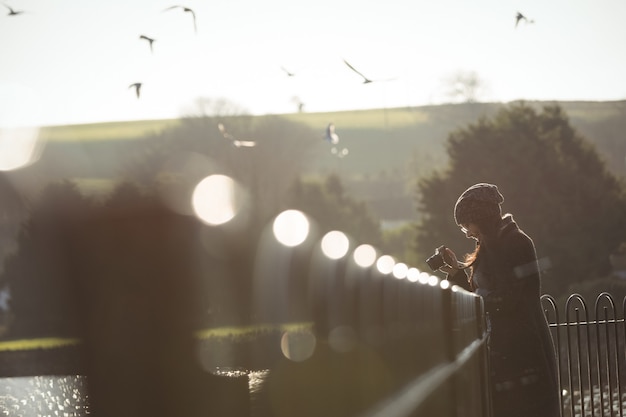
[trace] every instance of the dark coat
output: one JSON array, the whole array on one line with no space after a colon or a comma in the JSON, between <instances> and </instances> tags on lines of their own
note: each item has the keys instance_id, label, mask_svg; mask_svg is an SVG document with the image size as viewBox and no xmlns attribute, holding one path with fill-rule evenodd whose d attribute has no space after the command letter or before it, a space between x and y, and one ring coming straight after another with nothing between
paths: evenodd
<instances>
[{"instance_id":1,"label":"dark coat","mask_svg":"<svg viewBox=\"0 0 626 417\"><path fill-rule=\"evenodd\" d=\"M479 253L473 265L471 289L483 297L489 328L489 349L494 417L532 416L537 417L559 417L559 392L555 351L548 325L540 303L540 272L533 240L521 230L510 215L505 215L502 219L495 235L483 239ZM458 274L450 280L468 287L462 274Z\"/></svg>"}]
</instances>

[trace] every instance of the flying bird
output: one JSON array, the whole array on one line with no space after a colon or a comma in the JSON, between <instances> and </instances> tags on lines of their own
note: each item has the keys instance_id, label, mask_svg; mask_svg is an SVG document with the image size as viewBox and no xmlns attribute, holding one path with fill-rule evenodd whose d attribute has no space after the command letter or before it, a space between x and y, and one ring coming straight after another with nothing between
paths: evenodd
<instances>
[{"instance_id":1,"label":"flying bird","mask_svg":"<svg viewBox=\"0 0 626 417\"><path fill-rule=\"evenodd\" d=\"M337 144L339 141L339 137L335 132L335 127L333 123L329 123L326 129L325 137L325 140L332 144Z\"/></svg>"},{"instance_id":2,"label":"flying bird","mask_svg":"<svg viewBox=\"0 0 626 417\"><path fill-rule=\"evenodd\" d=\"M228 132L227 131L225 127L222 123L218 123L218 128L221 133L223 137L231 141L235 147L252 147L256 146L256 141L240 140L236 139L235 137Z\"/></svg>"},{"instance_id":3,"label":"flying bird","mask_svg":"<svg viewBox=\"0 0 626 417\"><path fill-rule=\"evenodd\" d=\"M370 79L365 76L360 72L357 70L349 63L344 59L344 63L352 70L363 78L363 84L366 84L371 83L377 81L390 81L395 80L395 78L391 78L374 80Z\"/></svg>"},{"instance_id":4,"label":"flying bird","mask_svg":"<svg viewBox=\"0 0 626 417\"><path fill-rule=\"evenodd\" d=\"M285 72L288 77L293 77L295 74L289 71L283 67L281 65L281 69Z\"/></svg>"},{"instance_id":5,"label":"flying bird","mask_svg":"<svg viewBox=\"0 0 626 417\"><path fill-rule=\"evenodd\" d=\"M352 70L363 78L363 84L367 84L372 82L374 81L370 79L357 70L350 64L344 59L344 63Z\"/></svg>"},{"instance_id":6,"label":"flying bird","mask_svg":"<svg viewBox=\"0 0 626 417\"><path fill-rule=\"evenodd\" d=\"M183 11L191 14L193 19L194 28L194 32L197 33L196 18L195 12L191 9L185 6L178 5L174 5L164 9L164 11L173 10L171 9L179 8L183 10Z\"/></svg>"},{"instance_id":7,"label":"flying bird","mask_svg":"<svg viewBox=\"0 0 626 417\"><path fill-rule=\"evenodd\" d=\"M156 40L153 38L151 38L145 35L141 35L140 34L139 39L144 40L146 40L149 44L151 52L153 52L153 42Z\"/></svg>"},{"instance_id":8,"label":"flying bird","mask_svg":"<svg viewBox=\"0 0 626 417\"><path fill-rule=\"evenodd\" d=\"M24 11L20 10L15 10L9 6L5 4L5 6L9 11L7 15L10 16L16 16L24 13Z\"/></svg>"},{"instance_id":9,"label":"flying bird","mask_svg":"<svg viewBox=\"0 0 626 417\"><path fill-rule=\"evenodd\" d=\"M520 21L524 20L527 23L534 23L534 20L530 20L520 12L517 12L516 17L515 27L517 27Z\"/></svg>"},{"instance_id":10,"label":"flying bird","mask_svg":"<svg viewBox=\"0 0 626 417\"><path fill-rule=\"evenodd\" d=\"M141 97L140 96L140 92L142 85L143 84L139 82L131 84L128 88L130 89L131 88L135 88L137 98Z\"/></svg>"}]
</instances>

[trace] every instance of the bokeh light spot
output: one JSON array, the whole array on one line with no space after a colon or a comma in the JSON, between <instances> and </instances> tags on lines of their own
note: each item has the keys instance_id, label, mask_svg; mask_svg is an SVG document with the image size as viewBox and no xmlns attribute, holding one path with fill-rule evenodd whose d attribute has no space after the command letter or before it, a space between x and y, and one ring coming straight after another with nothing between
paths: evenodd
<instances>
[{"instance_id":1,"label":"bokeh light spot","mask_svg":"<svg viewBox=\"0 0 626 417\"><path fill-rule=\"evenodd\" d=\"M329 334L328 341L330 346L334 351L338 352L343 353L351 351L356 347L357 335L355 331L352 327L348 326L340 326L333 328Z\"/></svg>"},{"instance_id":2,"label":"bokeh light spot","mask_svg":"<svg viewBox=\"0 0 626 417\"><path fill-rule=\"evenodd\" d=\"M436 277L431 275L428 279L428 284L432 286L437 286L439 283L439 278Z\"/></svg>"},{"instance_id":3,"label":"bokeh light spot","mask_svg":"<svg viewBox=\"0 0 626 417\"><path fill-rule=\"evenodd\" d=\"M39 156L39 143L38 139L39 133L39 129L35 128L4 128L0 127L0 171L8 171L17 169L29 165L37 160Z\"/></svg>"},{"instance_id":4,"label":"bokeh light spot","mask_svg":"<svg viewBox=\"0 0 626 417\"><path fill-rule=\"evenodd\" d=\"M356 248L353 254L354 261L360 266L365 268L373 265L376 260L376 251L373 246L366 244L362 244Z\"/></svg>"},{"instance_id":5,"label":"bokeh light spot","mask_svg":"<svg viewBox=\"0 0 626 417\"><path fill-rule=\"evenodd\" d=\"M418 281L423 284L427 284L429 281L430 275L426 272L422 272L419 274Z\"/></svg>"},{"instance_id":6,"label":"bokeh light spot","mask_svg":"<svg viewBox=\"0 0 626 417\"><path fill-rule=\"evenodd\" d=\"M192 204L194 211L199 218L206 223L212 225L218 225L223 224L231 220L237 213L237 208L235 202L236 184L234 180L227 176L221 175L212 175L205 178L198 183L195 188L192 197Z\"/></svg>"},{"instance_id":7,"label":"bokeh light spot","mask_svg":"<svg viewBox=\"0 0 626 417\"><path fill-rule=\"evenodd\" d=\"M273 225L273 232L276 239L285 246L292 247L296 246L305 241L308 236L310 228L310 224L305 214L297 210L286 210L279 214L275 219Z\"/></svg>"},{"instance_id":8,"label":"bokeh light spot","mask_svg":"<svg viewBox=\"0 0 626 417\"><path fill-rule=\"evenodd\" d=\"M420 272L417 268L413 267L412 267L408 269L407 274L407 279L411 282L417 282L419 278Z\"/></svg>"},{"instance_id":9,"label":"bokeh light spot","mask_svg":"<svg viewBox=\"0 0 626 417\"><path fill-rule=\"evenodd\" d=\"M281 341L281 350L284 356L289 359L296 362L300 362L305 360L312 356L316 345L316 337L311 331L307 330L293 332L289 331L282 334Z\"/></svg>"},{"instance_id":10,"label":"bokeh light spot","mask_svg":"<svg viewBox=\"0 0 626 417\"><path fill-rule=\"evenodd\" d=\"M322 238L321 245L322 250L324 254L328 257L332 259L339 259L345 256L348 251L349 247L349 240L346 235L342 232L338 231L330 231Z\"/></svg>"},{"instance_id":11,"label":"bokeh light spot","mask_svg":"<svg viewBox=\"0 0 626 417\"><path fill-rule=\"evenodd\" d=\"M391 273L393 270L395 263L394 258L389 255L384 255L380 257L379 257L376 263L377 268L379 272L386 275Z\"/></svg>"},{"instance_id":12,"label":"bokeh light spot","mask_svg":"<svg viewBox=\"0 0 626 417\"><path fill-rule=\"evenodd\" d=\"M408 270L408 266L404 263L398 263L393 266L393 270L392 271L395 278L399 279L403 279L407 277Z\"/></svg>"}]
</instances>

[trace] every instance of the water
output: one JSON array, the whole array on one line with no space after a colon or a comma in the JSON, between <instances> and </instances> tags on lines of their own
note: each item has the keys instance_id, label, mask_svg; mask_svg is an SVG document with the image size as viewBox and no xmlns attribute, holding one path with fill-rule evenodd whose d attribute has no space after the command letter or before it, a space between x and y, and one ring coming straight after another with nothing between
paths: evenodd
<instances>
[{"instance_id":1,"label":"water","mask_svg":"<svg viewBox=\"0 0 626 417\"><path fill-rule=\"evenodd\" d=\"M0 378L0 417L81 417L90 415L87 395L86 376L36 376L34 377ZM247 374L249 378L249 385L251 405L251 416L264 416L267 411L262 386L268 371L249 371L222 369L214 372L218 374L232 376Z\"/></svg>"},{"instance_id":2,"label":"water","mask_svg":"<svg viewBox=\"0 0 626 417\"><path fill-rule=\"evenodd\" d=\"M89 415L86 381L84 376L37 376L33 377L0 378L0 416L19 417L80 417Z\"/></svg>"}]
</instances>

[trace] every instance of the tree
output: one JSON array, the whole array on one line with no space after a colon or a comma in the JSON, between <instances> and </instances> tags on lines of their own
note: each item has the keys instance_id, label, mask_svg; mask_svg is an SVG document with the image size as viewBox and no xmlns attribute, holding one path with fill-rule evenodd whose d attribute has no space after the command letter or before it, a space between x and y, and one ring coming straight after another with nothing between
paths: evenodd
<instances>
[{"instance_id":1,"label":"tree","mask_svg":"<svg viewBox=\"0 0 626 417\"><path fill-rule=\"evenodd\" d=\"M476 123L451 133L446 143L450 161L448 168L420 181L417 190L418 207L423 215L417 230L416 244L419 255L425 259L437 246L445 244L459 252L470 251L472 245L459 231L453 220L453 206L459 194L470 185L480 182L496 183L504 195L503 212L511 211L520 225L534 240L541 263L545 267L543 291L554 293L567 290L570 284L605 274L608 270L608 255L626 235L626 187L609 171L593 146L570 126L568 119L559 106L547 106L539 113L522 103L501 110L492 119L482 118Z\"/></svg>"},{"instance_id":2,"label":"tree","mask_svg":"<svg viewBox=\"0 0 626 417\"><path fill-rule=\"evenodd\" d=\"M459 71L446 80L447 89L447 96L454 102L476 103L479 98L485 92L486 88L485 82L481 79L475 71Z\"/></svg>"}]
</instances>

